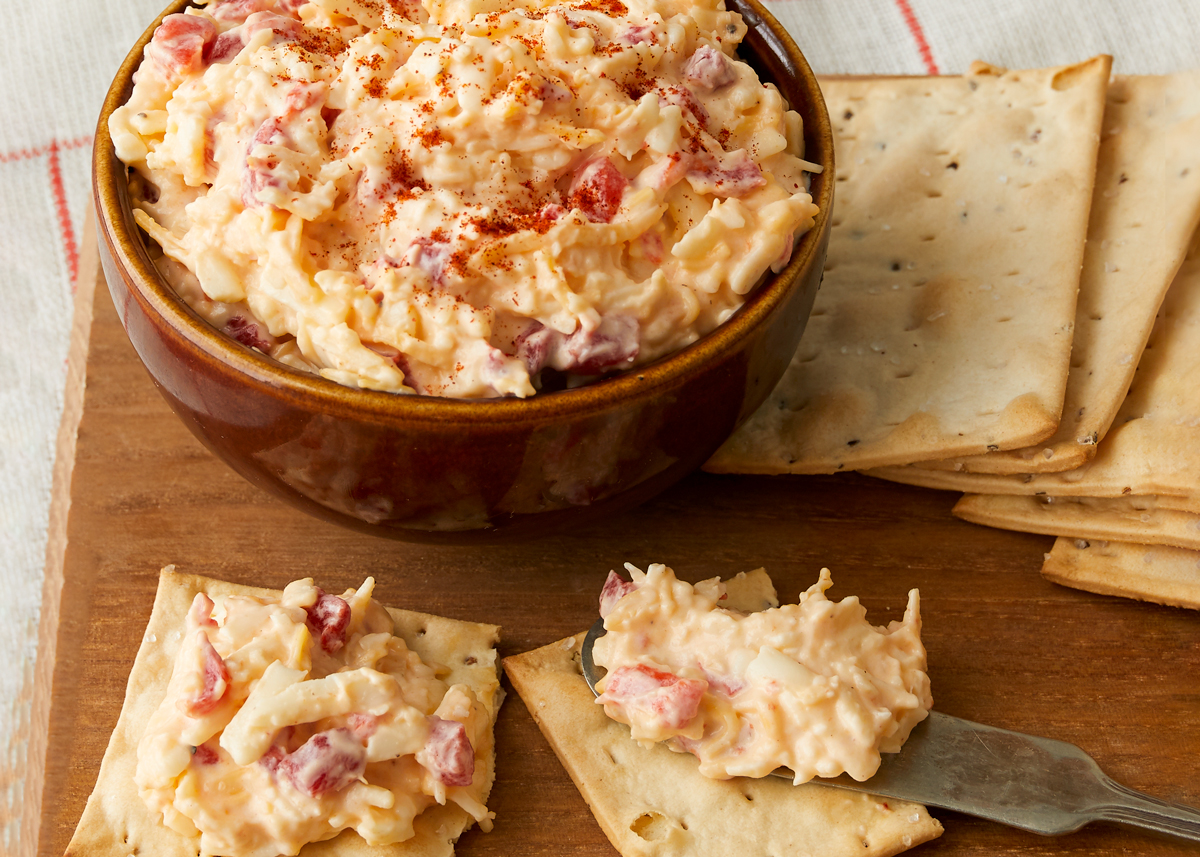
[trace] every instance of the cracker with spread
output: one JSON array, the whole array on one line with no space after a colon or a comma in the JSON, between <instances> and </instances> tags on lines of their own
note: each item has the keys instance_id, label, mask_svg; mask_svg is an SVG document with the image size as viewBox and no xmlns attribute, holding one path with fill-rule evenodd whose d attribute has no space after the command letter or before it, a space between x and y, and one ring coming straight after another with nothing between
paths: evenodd
<instances>
[{"instance_id":1,"label":"cracker with spread","mask_svg":"<svg viewBox=\"0 0 1200 857\"><path fill-rule=\"evenodd\" d=\"M777 777L713 779L700 774L695 759L656 743L644 746L631 739L629 728L607 716L582 677L578 656L583 633L504 661L507 675L586 800L608 838L622 855L708 855L753 854L892 855L941 835L941 825L920 805L810 784L796 786ZM696 588L725 587L723 606L748 613L779 605L767 575L761 569L725 582L709 581ZM608 586L606 599L611 607L624 588Z\"/></svg>"},{"instance_id":2,"label":"cracker with spread","mask_svg":"<svg viewBox=\"0 0 1200 857\"><path fill-rule=\"evenodd\" d=\"M295 581L281 592L243 586L177 573L169 565L161 574L154 607L130 677L124 705L103 760L98 780L67 851L68 855L143 853L163 857L273 857L277 855L452 855L457 837L474 823L490 830L492 815L484 805L494 778L493 726L501 700L495 646L500 629L381 606L371 598L373 580L336 597L307 580Z\"/></svg>"},{"instance_id":3,"label":"cracker with spread","mask_svg":"<svg viewBox=\"0 0 1200 857\"><path fill-rule=\"evenodd\" d=\"M821 81L834 123L838 175L837 202L823 285L800 345L784 377L765 403L705 466L712 472L823 473L899 464L1027 446L1055 433L1062 408L1110 58L1101 56L1071 67L1006 72L979 64L963 77Z\"/></svg>"}]
</instances>

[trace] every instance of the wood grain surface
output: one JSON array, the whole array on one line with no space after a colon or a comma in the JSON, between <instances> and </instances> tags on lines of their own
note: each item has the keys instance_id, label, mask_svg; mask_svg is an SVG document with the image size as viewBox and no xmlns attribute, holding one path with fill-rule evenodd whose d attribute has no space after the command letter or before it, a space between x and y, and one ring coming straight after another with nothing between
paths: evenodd
<instances>
[{"instance_id":1,"label":"wood grain surface","mask_svg":"<svg viewBox=\"0 0 1200 857\"><path fill-rule=\"evenodd\" d=\"M811 585L823 564L834 569L833 596L860 595L876 624L900 617L908 588L920 587L935 706L947 713L1077 743L1119 781L1163 798L1200 806L1200 614L1055 587L1037 573L1052 539L981 528L950 517L955 496L848 475L836 477L721 477L696 474L646 506L577 533L549 533L541 540L484 549L407 545L362 536L307 518L249 485L205 451L165 407L125 338L103 285L97 295L66 530L38 855L61 856L93 784L151 605L158 571L163 564L243 583L280 586L295 577L314 576L328 590L354 585L374 574L379 598L392 605L503 625L502 655L517 653L584 629L594 620L599 589L609 568L663 561L691 580L765 566L786 598ZM498 815L493 833L468 832L460 843L460 855L613 855L613 851L511 687L498 723L498 777L489 805ZM936 810L946 829L944 837L913 852L926 855L1195 854L1197 849L1102 825L1068 837L1048 839Z\"/></svg>"}]
</instances>

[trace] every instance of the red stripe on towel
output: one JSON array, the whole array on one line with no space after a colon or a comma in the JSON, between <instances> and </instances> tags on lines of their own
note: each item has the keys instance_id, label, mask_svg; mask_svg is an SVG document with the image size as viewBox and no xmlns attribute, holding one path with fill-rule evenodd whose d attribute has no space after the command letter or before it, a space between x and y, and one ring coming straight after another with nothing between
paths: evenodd
<instances>
[{"instance_id":1,"label":"red stripe on towel","mask_svg":"<svg viewBox=\"0 0 1200 857\"><path fill-rule=\"evenodd\" d=\"M908 0L895 0L904 20L914 39L927 73L931 75L939 75L940 71L933 57L932 52L921 25Z\"/></svg>"},{"instance_id":2,"label":"red stripe on towel","mask_svg":"<svg viewBox=\"0 0 1200 857\"><path fill-rule=\"evenodd\" d=\"M59 155L61 148L57 140L52 140L47 150L48 160L49 176L64 254L67 262L72 290L74 292L78 275L79 261L77 244L68 206ZM74 149L76 141L71 141L64 145Z\"/></svg>"}]
</instances>

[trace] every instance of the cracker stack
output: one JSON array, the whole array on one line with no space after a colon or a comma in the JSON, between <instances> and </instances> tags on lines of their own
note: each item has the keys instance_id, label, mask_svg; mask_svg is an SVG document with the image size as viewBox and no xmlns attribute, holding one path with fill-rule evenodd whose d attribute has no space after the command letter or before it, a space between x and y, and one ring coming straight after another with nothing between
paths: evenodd
<instances>
[{"instance_id":1,"label":"cracker stack","mask_svg":"<svg viewBox=\"0 0 1200 857\"><path fill-rule=\"evenodd\" d=\"M1047 558L1044 574L1068 585L1200 607L1200 382L1200 256L1193 239L1200 217L1200 73L1108 78L1107 57L1067 68L1009 73L979 64L954 82L917 79L836 80L823 82L837 134L838 194L827 274L808 328L787 375L768 401L705 467L715 472L816 473L860 468L892 481L966 492L954 514L980 524L1063 536ZM1084 138L1099 132L1099 150L1088 150Z\"/></svg>"}]
</instances>

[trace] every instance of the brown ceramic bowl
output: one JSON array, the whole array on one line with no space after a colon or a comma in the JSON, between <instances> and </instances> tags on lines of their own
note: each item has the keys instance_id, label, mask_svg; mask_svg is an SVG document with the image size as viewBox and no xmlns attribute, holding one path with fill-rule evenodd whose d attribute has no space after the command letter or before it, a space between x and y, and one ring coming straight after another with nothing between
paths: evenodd
<instances>
[{"instance_id":1,"label":"brown ceramic bowl","mask_svg":"<svg viewBox=\"0 0 1200 857\"><path fill-rule=\"evenodd\" d=\"M785 29L755 0L728 0L751 27L739 54L766 80L773 81L804 119L806 156L825 167L812 181L812 194L821 211L814 228L801 238L786 269L759 288L736 315L709 335L676 354L582 388L516 399L466 401L353 389L284 366L228 338L200 319L158 274L131 212L125 168L115 157L107 128L109 114L127 99L153 25L128 55L106 98L95 138L93 174L103 269L122 322L135 349L167 402L205 446L251 482L310 514L370 533L413 541L467 543L554 532L642 502L697 468L765 398L782 374L803 332L821 278L829 234L834 184L832 132L826 108L813 73ZM163 13L179 12L187 3L180 0Z\"/></svg>"}]
</instances>

